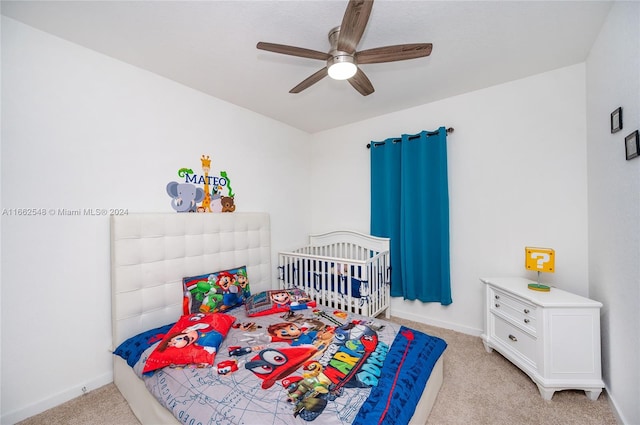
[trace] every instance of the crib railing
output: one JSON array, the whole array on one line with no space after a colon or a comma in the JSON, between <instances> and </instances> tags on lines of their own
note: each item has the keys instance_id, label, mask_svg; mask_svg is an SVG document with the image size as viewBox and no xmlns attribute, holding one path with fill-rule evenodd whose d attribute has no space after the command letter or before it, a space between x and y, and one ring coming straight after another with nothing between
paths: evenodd
<instances>
[{"instance_id":1,"label":"crib railing","mask_svg":"<svg viewBox=\"0 0 640 425\"><path fill-rule=\"evenodd\" d=\"M284 289L299 288L305 291L311 299L320 305L345 311L373 317L383 312L389 317L390 297L389 293L390 273L390 265L388 252L378 253L371 250L348 243L337 243L327 246L307 246L292 252L279 252L278 273L280 287Z\"/></svg>"}]
</instances>

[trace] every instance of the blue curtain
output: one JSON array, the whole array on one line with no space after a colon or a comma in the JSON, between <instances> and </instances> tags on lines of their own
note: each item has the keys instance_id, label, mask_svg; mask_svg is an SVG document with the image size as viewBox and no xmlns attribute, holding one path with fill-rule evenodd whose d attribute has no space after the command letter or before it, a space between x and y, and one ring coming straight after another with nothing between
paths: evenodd
<instances>
[{"instance_id":1,"label":"blue curtain","mask_svg":"<svg viewBox=\"0 0 640 425\"><path fill-rule=\"evenodd\" d=\"M371 142L371 234L391 238L391 296L426 302L439 302L444 305L451 304L449 245L449 210L447 168L446 129L442 127L433 132L424 131L416 135L404 135L399 139L388 139L383 142Z\"/></svg>"}]
</instances>

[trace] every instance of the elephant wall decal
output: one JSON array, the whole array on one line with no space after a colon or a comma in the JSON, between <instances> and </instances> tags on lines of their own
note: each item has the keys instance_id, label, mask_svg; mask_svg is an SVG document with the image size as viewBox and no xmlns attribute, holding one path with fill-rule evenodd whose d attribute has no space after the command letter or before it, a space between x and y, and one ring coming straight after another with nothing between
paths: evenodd
<instances>
[{"instance_id":1,"label":"elephant wall decal","mask_svg":"<svg viewBox=\"0 0 640 425\"><path fill-rule=\"evenodd\" d=\"M203 188L197 188L195 185L187 183L180 183L173 181L167 184L166 188L168 195L172 198L171 205L174 210L178 212L196 212L197 207L197 203L201 202L204 198L205 194Z\"/></svg>"}]
</instances>

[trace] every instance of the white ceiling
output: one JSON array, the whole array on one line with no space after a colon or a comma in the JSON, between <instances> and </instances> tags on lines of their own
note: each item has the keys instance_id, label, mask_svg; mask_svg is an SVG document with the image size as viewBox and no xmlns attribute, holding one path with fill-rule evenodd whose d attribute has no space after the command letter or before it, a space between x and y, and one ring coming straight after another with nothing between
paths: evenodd
<instances>
[{"instance_id":1,"label":"white ceiling","mask_svg":"<svg viewBox=\"0 0 640 425\"><path fill-rule=\"evenodd\" d=\"M434 1L378 0L374 3L369 23L357 50L397 44L424 42L434 43L430 57L390 63L361 65L377 91L364 98L346 82L326 78L298 94L288 94L289 90L311 74L325 66L324 62L262 51L255 48L258 41L286 44L325 52L329 50L328 31L341 23L348 0L239 1L6 1L1 2L2 14L39 29L178 82L195 89L311 133L355 122L584 61L612 5L611 1Z\"/></svg>"}]
</instances>

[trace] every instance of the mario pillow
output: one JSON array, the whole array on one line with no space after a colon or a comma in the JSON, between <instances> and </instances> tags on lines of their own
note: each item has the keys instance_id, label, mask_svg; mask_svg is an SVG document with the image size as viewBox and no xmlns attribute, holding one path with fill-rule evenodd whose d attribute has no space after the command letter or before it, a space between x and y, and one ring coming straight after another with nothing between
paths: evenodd
<instances>
[{"instance_id":1,"label":"mario pillow","mask_svg":"<svg viewBox=\"0 0 640 425\"><path fill-rule=\"evenodd\" d=\"M236 318L222 313L197 313L183 316L179 319L149 356L146 361L143 371L145 373L168 366L209 367L213 365L216 352L226 336Z\"/></svg>"}]
</instances>

